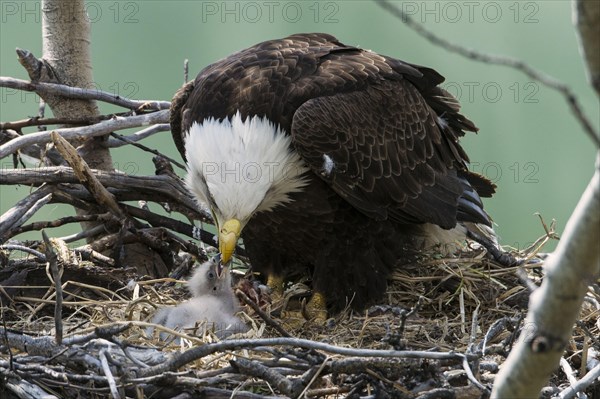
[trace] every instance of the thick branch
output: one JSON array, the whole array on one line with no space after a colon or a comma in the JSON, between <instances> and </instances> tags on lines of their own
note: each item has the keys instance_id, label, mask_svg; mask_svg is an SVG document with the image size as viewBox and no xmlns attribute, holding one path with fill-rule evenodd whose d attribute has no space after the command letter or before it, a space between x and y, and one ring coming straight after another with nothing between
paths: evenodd
<instances>
[{"instance_id":1,"label":"thick branch","mask_svg":"<svg viewBox=\"0 0 600 399\"><path fill-rule=\"evenodd\" d=\"M527 397L538 397L540 391L556 367L571 336L571 332L588 288L600 275L600 199L600 153L598 153L595 173L567 224L562 238L555 252L549 256L545 264L546 276L541 286L530 296L530 307L521 338L510 354L496 379L492 398Z\"/></svg>"},{"instance_id":2,"label":"thick branch","mask_svg":"<svg viewBox=\"0 0 600 399\"><path fill-rule=\"evenodd\" d=\"M578 36L581 47L582 53L585 59L590 83L594 88L598 96L600 96L600 40L598 39L600 36L600 2L596 1L573 0L574 10L573 14L579 34Z\"/></svg>"},{"instance_id":3,"label":"thick branch","mask_svg":"<svg viewBox=\"0 0 600 399\"><path fill-rule=\"evenodd\" d=\"M121 172L110 172L93 170L94 175L104 186L122 189L129 189L138 190L150 193L160 193L186 206L192 210L198 210L194 200L183 186L183 183L175 180L169 176L162 175L150 176L140 176L128 175ZM79 183L79 181L71 168L65 167L45 167L34 169L0 169L0 185L16 184L31 185L41 185L45 183Z\"/></svg>"}]
</instances>

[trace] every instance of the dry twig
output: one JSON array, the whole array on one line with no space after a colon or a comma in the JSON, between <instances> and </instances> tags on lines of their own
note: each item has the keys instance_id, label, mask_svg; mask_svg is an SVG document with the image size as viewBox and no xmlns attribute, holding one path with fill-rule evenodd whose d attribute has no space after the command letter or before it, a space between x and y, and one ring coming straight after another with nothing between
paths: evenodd
<instances>
[{"instance_id":1,"label":"dry twig","mask_svg":"<svg viewBox=\"0 0 600 399\"><path fill-rule=\"evenodd\" d=\"M413 18L388 0L376 0L377 4L399 19L405 24L417 33L435 45L473 60L489 64L507 66L520 71L532 79L540 83L561 93L574 116L588 136L597 147L600 147L600 136L585 113L572 89L567 85L533 68L523 61L509 57L490 54L485 53L459 45L437 35L427 29L422 25L413 20Z\"/></svg>"},{"instance_id":2,"label":"dry twig","mask_svg":"<svg viewBox=\"0 0 600 399\"><path fill-rule=\"evenodd\" d=\"M132 100L110 93L94 89L85 89L59 84L28 81L7 77L0 77L0 87L4 87L31 92L35 92L41 95L52 95L75 99L79 99L96 100L138 111L153 110L168 110L170 106L170 101ZM26 56L26 53L31 54L25 50L18 49L17 52Z\"/></svg>"}]
</instances>

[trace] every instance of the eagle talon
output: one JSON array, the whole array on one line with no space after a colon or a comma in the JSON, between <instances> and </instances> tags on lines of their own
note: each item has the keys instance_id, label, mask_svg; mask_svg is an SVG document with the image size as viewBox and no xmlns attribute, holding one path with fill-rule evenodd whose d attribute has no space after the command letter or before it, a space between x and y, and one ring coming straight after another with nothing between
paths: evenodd
<instances>
[{"instance_id":1,"label":"eagle talon","mask_svg":"<svg viewBox=\"0 0 600 399\"><path fill-rule=\"evenodd\" d=\"M282 277L273 274L269 274L266 285L271 289L270 295L274 303L275 302L283 298L284 290L284 281Z\"/></svg>"},{"instance_id":2,"label":"eagle talon","mask_svg":"<svg viewBox=\"0 0 600 399\"><path fill-rule=\"evenodd\" d=\"M282 309L280 313L280 317L286 326L291 329L299 329L304 327L307 323L315 325L327 325L328 315L325 305L326 304L325 297L319 293L315 293L307 303L304 299L301 304L301 308L296 310L288 310Z\"/></svg>"},{"instance_id":3,"label":"eagle talon","mask_svg":"<svg viewBox=\"0 0 600 399\"><path fill-rule=\"evenodd\" d=\"M269 299L271 306L271 314L275 316L280 318L284 318L287 301L284 295L284 281L282 277L273 274L269 274L267 280L266 285L268 289Z\"/></svg>"},{"instance_id":4,"label":"eagle talon","mask_svg":"<svg viewBox=\"0 0 600 399\"><path fill-rule=\"evenodd\" d=\"M328 315L326 305L326 300L323 294L319 293L314 293L312 297L304 307L304 303L302 309L302 314L304 318L312 322L319 324L325 324L328 318Z\"/></svg>"}]
</instances>

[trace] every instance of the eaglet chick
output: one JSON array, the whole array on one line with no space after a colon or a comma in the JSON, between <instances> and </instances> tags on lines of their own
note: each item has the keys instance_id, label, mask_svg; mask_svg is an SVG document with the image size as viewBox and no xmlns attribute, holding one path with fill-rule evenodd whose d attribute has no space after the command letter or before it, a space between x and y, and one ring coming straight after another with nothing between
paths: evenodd
<instances>
[{"instance_id":1,"label":"eaglet chick","mask_svg":"<svg viewBox=\"0 0 600 399\"><path fill-rule=\"evenodd\" d=\"M227 267L221 267L217 259L211 259L197 267L187 283L187 287L192 296L191 299L174 307L164 308L158 311L152 321L156 324L160 324L172 329L180 330L193 328L197 326L201 329L198 333L208 330L214 331L217 336L222 339L234 333L245 332L249 329L235 314L239 309L239 304L231 286L231 277ZM169 334L161 332L160 339L165 340Z\"/></svg>"}]
</instances>

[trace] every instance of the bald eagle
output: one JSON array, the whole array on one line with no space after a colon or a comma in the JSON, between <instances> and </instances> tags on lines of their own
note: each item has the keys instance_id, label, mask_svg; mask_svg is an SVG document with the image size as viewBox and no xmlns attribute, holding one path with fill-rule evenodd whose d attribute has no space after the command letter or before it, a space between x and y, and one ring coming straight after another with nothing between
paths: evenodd
<instances>
[{"instance_id":1,"label":"bald eagle","mask_svg":"<svg viewBox=\"0 0 600 399\"><path fill-rule=\"evenodd\" d=\"M466 131L477 132L476 125L459 113L459 102L439 85L445 80L436 71L342 43L329 34L295 34L282 39L266 41L233 54L203 69L199 74L176 93L171 106L171 129L176 146L188 164L187 185L200 204L212 212L218 231L219 248L224 262L228 262L241 236L253 268L268 278L269 285L279 285L284 277L297 270L311 271L313 295L309 303L315 309L340 310L349 304L358 310L384 296L389 272L402 260L416 254L425 242L436 242L445 230L463 234L471 226L492 226L479 197L491 196L496 188L489 180L468 170L468 156L458 142Z\"/></svg>"}]
</instances>

